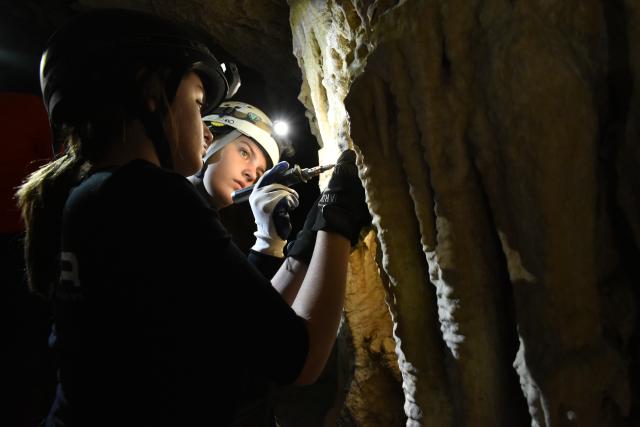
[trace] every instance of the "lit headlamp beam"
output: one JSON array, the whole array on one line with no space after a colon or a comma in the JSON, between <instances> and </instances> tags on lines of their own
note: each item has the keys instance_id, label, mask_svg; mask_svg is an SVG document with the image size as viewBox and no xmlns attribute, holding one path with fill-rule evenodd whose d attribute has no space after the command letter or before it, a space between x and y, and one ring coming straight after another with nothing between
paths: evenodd
<instances>
[{"instance_id":1,"label":"lit headlamp beam","mask_svg":"<svg viewBox=\"0 0 640 427\"><path fill-rule=\"evenodd\" d=\"M288 124L284 121L280 120L276 120L273 125L273 129L275 134L279 136L285 136L288 134L289 128Z\"/></svg>"}]
</instances>

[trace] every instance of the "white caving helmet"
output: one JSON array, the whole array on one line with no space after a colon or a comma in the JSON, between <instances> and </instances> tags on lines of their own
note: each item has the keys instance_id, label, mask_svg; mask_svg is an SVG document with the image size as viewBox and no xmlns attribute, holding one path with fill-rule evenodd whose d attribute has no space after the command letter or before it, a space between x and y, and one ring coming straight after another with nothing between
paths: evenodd
<instances>
[{"instance_id":1,"label":"white caving helmet","mask_svg":"<svg viewBox=\"0 0 640 427\"><path fill-rule=\"evenodd\" d=\"M279 162L280 154L279 146L273 136L273 124L267 115L259 109L247 103L235 101L228 101L221 104L209 115L202 119L214 135L214 142L209 148L203 160L203 168L200 175L203 175L209 161L213 155L242 134L253 139L259 146L265 155L268 169ZM235 129L216 140L216 129L225 127L226 125Z\"/></svg>"}]
</instances>

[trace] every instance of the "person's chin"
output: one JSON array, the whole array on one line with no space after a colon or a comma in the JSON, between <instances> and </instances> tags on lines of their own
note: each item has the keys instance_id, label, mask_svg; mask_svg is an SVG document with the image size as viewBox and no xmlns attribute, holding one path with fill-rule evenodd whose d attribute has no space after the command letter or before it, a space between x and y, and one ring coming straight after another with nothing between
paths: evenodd
<instances>
[{"instance_id":1,"label":"person's chin","mask_svg":"<svg viewBox=\"0 0 640 427\"><path fill-rule=\"evenodd\" d=\"M233 202L231 195L234 189L225 187L216 192L216 196L215 198L218 209L222 209L222 208L230 206Z\"/></svg>"},{"instance_id":2,"label":"person's chin","mask_svg":"<svg viewBox=\"0 0 640 427\"><path fill-rule=\"evenodd\" d=\"M187 177L194 175L201 169L202 165L202 160L199 158L195 158L187 162L186 159L182 161L174 161L174 172Z\"/></svg>"},{"instance_id":3,"label":"person's chin","mask_svg":"<svg viewBox=\"0 0 640 427\"><path fill-rule=\"evenodd\" d=\"M229 206L229 205L233 204L233 202L232 195L234 190L232 187L231 191L226 193L226 196L224 200L225 204L225 206Z\"/></svg>"}]
</instances>

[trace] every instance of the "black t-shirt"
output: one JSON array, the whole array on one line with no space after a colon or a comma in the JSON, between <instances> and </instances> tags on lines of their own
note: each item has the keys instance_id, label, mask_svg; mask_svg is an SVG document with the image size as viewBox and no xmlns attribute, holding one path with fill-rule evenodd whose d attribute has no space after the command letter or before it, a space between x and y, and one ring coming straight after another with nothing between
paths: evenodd
<instances>
[{"instance_id":1,"label":"black t-shirt","mask_svg":"<svg viewBox=\"0 0 640 427\"><path fill-rule=\"evenodd\" d=\"M137 160L115 170L94 173L71 192L63 214L62 254L62 279L54 293L55 349L59 359L60 388L47 424L68 426L87 425L225 425L232 419L236 401L256 377L265 377L279 383L290 383L297 377L306 359L308 340L305 324L233 243L214 210L210 208L186 179L141 160Z\"/></svg>"}]
</instances>

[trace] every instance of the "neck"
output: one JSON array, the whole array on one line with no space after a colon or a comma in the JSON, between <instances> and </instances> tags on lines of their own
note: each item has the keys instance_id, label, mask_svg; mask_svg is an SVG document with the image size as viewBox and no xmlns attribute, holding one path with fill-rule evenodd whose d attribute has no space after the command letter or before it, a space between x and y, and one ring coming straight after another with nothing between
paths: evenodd
<instances>
[{"instance_id":1,"label":"neck","mask_svg":"<svg viewBox=\"0 0 640 427\"><path fill-rule=\"evenodd\" d=\"M109 145L101 159L93 164L95 167L120 166L137 159L145 160L159 166L161 165L152 142L147 136L144 130L142 123L138 120L134 120L127 125L122 139L115 140Z\"/></svg>"},{"instance_id":2,"label":"neck","mask_svg":"<svg viewBox=\"0 0 640 427\"><path fill-rule=\"evenodd\" d=\"M226 206L220 206L220 203L217 202L215 197L211 196L207 191L204 185L203 180L194 175L187 178L195 187L202 196L210 205L217 210L219 210Z\"/></svg>"}]
</instances>

